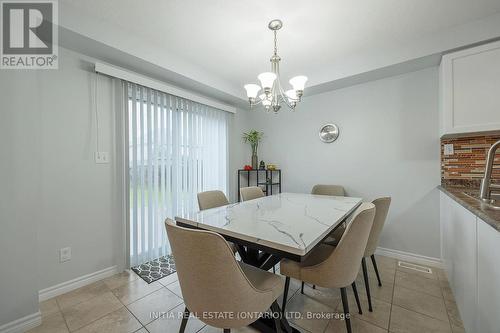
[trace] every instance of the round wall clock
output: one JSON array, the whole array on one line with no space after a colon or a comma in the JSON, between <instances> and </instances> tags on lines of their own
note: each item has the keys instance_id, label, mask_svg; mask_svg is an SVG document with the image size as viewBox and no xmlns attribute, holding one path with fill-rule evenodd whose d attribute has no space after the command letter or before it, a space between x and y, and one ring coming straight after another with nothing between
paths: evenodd
<instances>
[{"instance_id":1,"label":"round wall clock","mask_svg":"<svg viewBox=\"0 0 500 333\"><path fill-rule=\"evenodd\" d=\"M335 141L338 138L339 134L339 129L337 125L333 124L324 124L326 125L322 126L319 132L319 136L321 141L327 143L331 143Z\"/></svg>"}]
</instances>

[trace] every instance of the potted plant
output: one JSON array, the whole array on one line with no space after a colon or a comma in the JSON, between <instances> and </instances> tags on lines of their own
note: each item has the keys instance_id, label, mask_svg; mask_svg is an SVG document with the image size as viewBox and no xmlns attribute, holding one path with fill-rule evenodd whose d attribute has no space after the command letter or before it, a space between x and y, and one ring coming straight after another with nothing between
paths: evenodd
<instances>
[{"instance_id":1,"label":"potted plant","mask_svg":"<svg viewBox=\"0 0 500 333\"><path fill-rule=\"evenodd\" d=\"M249 143L251 145L252 153L252 167L255 169L259 168L258 167L258 162L257 151L259 143L262 139L263 137L263 133L255 130L250 130L249 132L245 133L243 133L243 139L245 143Z\"/></svg>"}]
</instances>

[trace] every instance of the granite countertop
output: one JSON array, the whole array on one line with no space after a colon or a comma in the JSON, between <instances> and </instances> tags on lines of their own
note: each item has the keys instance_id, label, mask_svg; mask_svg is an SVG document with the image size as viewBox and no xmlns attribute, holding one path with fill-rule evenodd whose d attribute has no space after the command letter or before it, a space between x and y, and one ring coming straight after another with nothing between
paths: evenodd
<instances>
[{"instance_id":1,"label":"granite countertop","mask_svg":"<svg viewBox=\"0 0 500 333\"><path fill-rule=\"evenodd\" d=\"M464 193L465 192L473 194L479 193L479 189L475 188L463 187L444 185L437 186L442 192L446 194L465 208L470 211L482 220L490 225L495 229L500 232L500 210L492 208L476 199L471 197Z\"/></svg>"}]
</instances>

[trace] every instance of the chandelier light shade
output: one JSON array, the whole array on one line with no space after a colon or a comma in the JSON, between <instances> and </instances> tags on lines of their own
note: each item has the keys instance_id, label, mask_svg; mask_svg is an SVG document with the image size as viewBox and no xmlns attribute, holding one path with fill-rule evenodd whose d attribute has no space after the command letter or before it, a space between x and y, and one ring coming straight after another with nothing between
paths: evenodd
<instances>
[{"instance_id":1,"label":"chandelier light shade","mask_svg":"<svg viewBox=\"0 0 500 333\"><path fill-rule=\"evenodd\" d=\"M261 89L261 88L259 85L255 84L247 84L243 87L245 88L247 92L247 96L250 100L252 98L255 99Z\"/></svg>"},{"instance_id":2,"label":"chandelier light shade","mask_svg":"<svg viewBox=\"0 0 500 333\"><path fill-rule=\"evenodd\" d=\"M305 85L305 84L307 81L307 77L305 76L296 76L289 80L289 82L292 86L295 91L297 91L297 95L301 94L303 92Z\"/></svg>"},{"instance_id":3,"label":"chandelier light shade","mask_svg":"<svg viewBox=\"0 0 500 333\"><path fill-rule=\"evenodd\" d=\"M285 92L281 83L279 69L279 63L281 60L277 53L277 31L282 28L283 24L281 20L276 19L271 21L267 26L274 34L274 53L270 59L271 65L271 71L259 74L257 78L260 82L260 86L256 84L248 84L244 85L251 108L252 107L261 103L267 111L273 110L276 114L281 108L282 103L283 104L294 110L298 102L300 102L304 91L305 85L307 81L307 77L302 75L296 76L290 79L289 83L293 87ZM264 92L259 95L260 91Z\"/></svg>"},{"instance_id":4,"label":"chandelier light shade","mask_svg":"<svg viewBox=\"0 0 500 333\"><path fill-rule=\"evenodd\" d=\"M273 86L275 80L277 76L275 73L269 72L265 72L258 75L258 78L261 83L261 85L264 90L264 91L269 90L270 91Z\"/></svg>"}]
</instances>

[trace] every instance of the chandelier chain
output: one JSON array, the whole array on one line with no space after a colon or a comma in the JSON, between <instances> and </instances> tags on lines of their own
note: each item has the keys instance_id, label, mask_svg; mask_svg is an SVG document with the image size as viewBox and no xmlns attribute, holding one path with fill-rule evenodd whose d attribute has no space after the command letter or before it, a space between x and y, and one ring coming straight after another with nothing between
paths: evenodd
<instances>
[{"instance_id":1,"label":"chandelier chain","mask_svg":"<svg viewBox=\"0 0 500 333\"><path fill-rule=\"evenodd\" d=\"M274 34L274 54L276 57L277 53L277 32L275 29Z\"/></svg>"}]
</instances>

